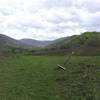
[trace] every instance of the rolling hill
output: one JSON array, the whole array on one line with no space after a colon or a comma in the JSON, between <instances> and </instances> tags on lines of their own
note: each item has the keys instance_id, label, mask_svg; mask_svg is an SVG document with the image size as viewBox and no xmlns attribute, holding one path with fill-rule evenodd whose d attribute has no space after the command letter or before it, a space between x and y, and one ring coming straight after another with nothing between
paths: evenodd
<instances>
[{"instance_id":1,"label":"rolling hill","mask_svg":"<svg viewBox=\"0 0 100 100\"><path fill-rule=\"evenodd\" d=\"M7 36L2 34L0 34L0 47L10 45L11 46L18 45L20 43L18 41Z\"/></svg>"},{"instance_id":2,"label":"rolling hill","mask_svg":"<svg viewBox=\"0 0 100 100\"><path fill-rule=\"evenodd\" d=\"M19 52L19 49L21 52L23 48L23 51L27 46L28 48L28 46L24 44L19 41L14 39L2 34L0 34L0 54L6 54L10 52L16 52L14 51Z\"/></svg>"},{"instance_id":3,"label":"rolling hill","mask_svg":"<svg viewBox=\"0 0 100 100\"><path fill-rule=\"evenodd\" d=\"M61 38L53 41L41 41L30 39L28 39L16 40L4 35L0 34L0 52L9 51L10 49L10 51L17 48L18 51L21 47L21 51L24 47L24 49L28 48L27 49L31 48L32 51L33 49L33 54L40 55L40 54L43 55L47 54L52 55L58 55L71 54L72 52L76 52L73 54L78 55L100 55L100 32L85 32L80 35L76 35L68 37ZM43 48L41 49L40 49L41 46ZM35 48L40 48L38 49L38 50Z\"/></svg>"},{"instance_id":4,"label":"rolling hill","mask_svg":"<svg viewBox=\"0 0 100 100\"><path fill-rule=\"evenodd\" d=\"M17 40L5 35L1 34L0 35L0 54L4 54L3 55L7 53L8 53L8 54L13 52L14 53L22 52L25 51L23 52L27 51L28 51L28 52L32 50L36 50L42 47L46 46L50 43L52 42L50 41L40 41L31 39L27 39Z\"/></svg>"},{"instance_id":5,"label":"rolling hill","mask_svg":"<svg viewBox=\"0 0 100 100\"><path fill-rule=\"evenodd\" d=\"M20 42L21 42L28 45L33 46L40 47L44 47L52 43L52 41L43 41L31 39L21 39Z\"/></svg>"},{"instance_id":6,"label":"rolling hill","mask_svg":"<svg viewBox=\"0 0 100 100\"><path fill-rule=\"evenodd\" d=\"M100 32L84 32L86 33L82 33L81 35L76 35L72 36L59 39L58 39L54 41L53 42L53 43L46 47L44 51L42 52L47 51L48 54L62 54L60 55L65 54L70 54L71 52L75 52L75 55L100 55Z\"/></svg>"}]
</instances>

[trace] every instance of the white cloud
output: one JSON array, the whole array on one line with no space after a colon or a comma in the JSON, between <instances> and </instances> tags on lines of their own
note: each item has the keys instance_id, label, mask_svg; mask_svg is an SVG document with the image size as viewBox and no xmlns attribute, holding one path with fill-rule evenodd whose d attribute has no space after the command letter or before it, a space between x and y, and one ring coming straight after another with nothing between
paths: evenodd
<instances>
[{"instance_id":1,"label":"white cloud","mask_svg":"<svg viewBox=\"0 0 100 100\"><path fill-rule=\"evenodd\" d=\"M12 37L17 39L24 38L30 38L44 40L45 38L45 40L49 39L50 40L55 39L61 37L67 36L75 34L79 34L80 32L89 31L100 31L99 26L100 28L100 22L99 24L100 16L100 0L58 0L0 0L0 33L5 34Z\"/></svg>"}]
</instances>

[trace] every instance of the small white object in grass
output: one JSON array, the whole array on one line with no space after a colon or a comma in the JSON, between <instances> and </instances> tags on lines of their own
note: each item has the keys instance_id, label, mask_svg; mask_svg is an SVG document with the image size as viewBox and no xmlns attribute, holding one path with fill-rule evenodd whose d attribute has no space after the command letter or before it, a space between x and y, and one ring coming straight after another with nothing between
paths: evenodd
<instances>
[{"instance_id":1,"label":"small white object in grass","mask_svg":"<svg viewBox=\"0 0 100 100\"><path fill-rule=\"evenodd\" d=\"M72 52L73 55L75 52Z\"/></svg>"},{"instance_id":2,"label":"small white object in grass","mask_svg":"<svg viewBox=\"0 0 100 100\"><path fill-rule=\"evenodd\" d=\"M66 70L66 68L58 64L57 66L62 69L65 70Z\"/></svg>"}]
</instances>

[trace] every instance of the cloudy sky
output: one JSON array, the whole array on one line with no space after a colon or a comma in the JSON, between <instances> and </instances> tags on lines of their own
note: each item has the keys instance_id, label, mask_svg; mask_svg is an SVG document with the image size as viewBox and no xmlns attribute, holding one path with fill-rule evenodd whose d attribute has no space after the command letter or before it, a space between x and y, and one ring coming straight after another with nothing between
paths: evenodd
<instances>
[{"instance_id":1,"label":"cloudy sky","mask_svg":"<svg viewBox=\"0 0 100 100\"><path fill-rule=\"evenodd\" d=\"M58 38L75 34L79 34L85 31L100 31L100 0L0 0L0 34L5 34L12 37L16 39L26 38L30 38L42 40L52 40Z\"/></svg>"}]
</instances>

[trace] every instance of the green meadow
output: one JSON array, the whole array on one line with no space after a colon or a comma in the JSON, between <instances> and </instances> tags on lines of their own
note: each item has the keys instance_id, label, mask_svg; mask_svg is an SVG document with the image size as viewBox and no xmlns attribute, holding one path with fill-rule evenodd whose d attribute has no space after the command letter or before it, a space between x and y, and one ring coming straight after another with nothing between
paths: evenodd
<instances>
[{"instance_id":1,"label":"green meadow","mask_svg":"<svg viewBox=\"0 0 100 100\"><path fill-rule=\"evenodd\" d=\"M67 57L61 56L17 56L15 57L0 57L0 100L100 100L100 57L80 57L82 56L74 57L76 56L71 57L68 63L63 66L67 69L65 71L57 67L57 64L59 64L63 65L64 61L68 58Z\"/></svg>"},{"instance_id":2,"label":"green meadow","mask_svg":"<svg viewBox=\"0 0 100 100\"><path fill-rule=\"evenodd\" d=\"M38 57L28 56L24 56L22 57L17 57L11 58L13 57L5 58L1 58L0 61L0 100L61 100L57 92L57 84L55 80L56 78L55 70L54 70L57 64L60 60L62 58L58 57Z\"/></svg>"}]
</instances>

